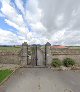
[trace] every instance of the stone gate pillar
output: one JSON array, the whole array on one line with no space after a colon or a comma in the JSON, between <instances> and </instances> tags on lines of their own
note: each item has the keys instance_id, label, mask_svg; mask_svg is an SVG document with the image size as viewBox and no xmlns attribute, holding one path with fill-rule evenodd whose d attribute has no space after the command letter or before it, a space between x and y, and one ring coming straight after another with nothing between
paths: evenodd
<instances>
[{"instance_id":1,"label":"stone gate pillar","mask_svg":"<svg viewBox=\"0 0 80 92\"><path fill-rule=\"evenodd\" d=\"M27 65L27 61L28 59L27 60L28 56L27 58L28 52L28 48L27 50L28 46L27 42L25 42L22 44L21 55L21 64L22 66L26 66Z\"/></svg>"},{"instance_id":2,"label":"stone gate pillar","mask_svg":"<svg viewBox=\"0 0 80 92\"><path fill-rule=\"evenodd\" d=\"M53 58L51 52L50 47L52 46L47 46L47 64L49 64L50 65L52 61Z\"/></svg>"},{"instance_id":3,"label":"stone gate pillar","mask_svg":"<svg viewBox=\"0 0 80 92\"><path fill-rule=\"evenodd\" d=\"M47 60L47 64L50 65L52 61L53 57L51 53L51 45L48 41L46 44L46 51L47 55L46 56Z\"/></svg>"}]
</instances>

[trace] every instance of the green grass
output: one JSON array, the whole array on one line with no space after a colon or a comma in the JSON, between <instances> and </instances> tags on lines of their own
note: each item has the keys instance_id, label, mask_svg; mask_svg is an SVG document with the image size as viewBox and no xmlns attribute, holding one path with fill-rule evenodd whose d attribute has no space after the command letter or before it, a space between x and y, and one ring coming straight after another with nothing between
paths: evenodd
<instances>
[{"instance_id":1,"label":"green grass","mask_svg":"<svg viewBox=\"0 0 80 92\"><path fill-rule=\"evenodd\" d=\"M21 47L0 47L0 52L19 52L21 49Z\"/></svg>"},{"instance_id":2,"label":"green grass","mask_svg":"<svg viewBox=\"0 0 80 92\"><path fill-rule=\"evenodd\" d=\"M0 83L8 76L12 73L12 70L7 69L5 70L0 70Z\"/></svg>"}]
</instances>

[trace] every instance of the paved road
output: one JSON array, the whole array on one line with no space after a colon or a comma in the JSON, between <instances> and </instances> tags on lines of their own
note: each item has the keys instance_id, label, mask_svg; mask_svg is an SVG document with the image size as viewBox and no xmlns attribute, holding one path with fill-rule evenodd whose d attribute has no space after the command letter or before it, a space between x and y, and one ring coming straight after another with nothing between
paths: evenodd
<instances>
[{"instance_id":1,"label":"paved road","mask_svg":"<svg viewBox=\"0 0 80 92\"><path fill-rule=\"evenodd\" d=\"M39 65L43 66L44 64L43 60L44 62L44 58L43 54L39 48L37 51L37 56L38 60L37 61L37 65Z\"/></svg>"},{"instance_id":2,"label":"paved road","mask_svg":"<svg viewBox=\"0 0 80 92\"><path fill-rule=\"evenodd\" d=\"M0 87L0 92L80 92L80 71L76 72L70 71L55 71L54 73L54 71L47 68L22 68L16 72L4 85ZM70 91L71 90L73 91Z\"/></svg>"}]
</instances>

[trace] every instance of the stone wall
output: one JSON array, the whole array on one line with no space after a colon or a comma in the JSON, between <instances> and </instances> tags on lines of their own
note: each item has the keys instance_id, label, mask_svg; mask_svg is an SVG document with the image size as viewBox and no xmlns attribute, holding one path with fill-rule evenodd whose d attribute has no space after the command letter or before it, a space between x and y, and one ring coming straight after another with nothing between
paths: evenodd
<instances>
[{"instance_id":1,"label":"stone wall","mask_svg":"<svg viewBox=\"0 0 80 92\"><path fill-rule=\"evenodd\" d=\"M0 63L3 64L20 64L20 58L17 56L0 56Z\"/></svg>"},{"instance_id":2,"label":"stone wall","mask_svg":"<svg viewBox=\"0 0 80 92\"><path fill-rule=\"evenodd\" d=\"M71 54L69 55L80 55L80 50L78 49L70 49L66 48L60 49L50 48L52 55L56 54L60 55L64 54L67 55Z\"/></svg>"},{"instance_id":3,"label":"stone wall","mask_svg":"<svg viewBox=\"0 0 80 92\"><path fill-rule=\"evenodd\" d=\"M0 52L0 63L3 64L20 64L20 58L19 53L15 54L17 53L5 52Z\"/></svg>"},{"instance_id":4,"label":"stone wall","mask_svg":"<svg viewBox=\"0 0 80 92\"><path fill-rule=\"evenodd\" d=\"M66 58L72 58L75 62L80 64L80 55L69 55L71 54L67 55L60 55L56 54L58 55L53 55L53 58L59 58L61 61Z\"/></svg>"},{"instance_id":5,"label":"stone wall","mask_svg":"<svg viewBox=\"0 0 80 92\"><path fill-rule=\"evenodd\" d=\"M9 51L5 51L4 53L4 51L0 51L0 63L7 64L16 64L27 65L27 63L30 63L32 59L31 59L30 55L28 55L27 49L27 45L25 44L23 44L21 49L17 52L10 51L9 53ZM47 64L50 64L51 63L53 58L60 58L58 59L62 60L66 58L71 58L75 60L75 62L79 63L80 65L80 50L76 49L67 49L69 48L61 49L56 49L52 48L49 46L47 46L47 58L46 56L47 60ZM45 60L45 46L41 46L43 47L38 48L41 52L43 56L43 63ZM30 50L31 46L30 49L28 46L28 50Z\"/></svg>"},{"instance_id":6,"label":"stone wall","mask_svg":"<svg viewBox=\"0 0 80 92\"><path fill-rule=\"evenodd\" d=\"M60 58L58 59L62 60L66 58L73 58L71 59L76 60L74 61L80 64L80 50L78 49L67 49L69 48L65 49L51 49L50 47L51 55L52 53L52 58Z\"/></svg>"}]
</instances>

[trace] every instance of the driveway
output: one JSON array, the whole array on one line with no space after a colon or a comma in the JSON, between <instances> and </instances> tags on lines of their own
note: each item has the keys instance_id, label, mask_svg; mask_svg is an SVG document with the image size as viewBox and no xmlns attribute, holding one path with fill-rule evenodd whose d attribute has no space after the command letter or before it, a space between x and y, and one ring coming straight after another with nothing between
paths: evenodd
<instances>
[{"instance_id":1,"label":"driveway","mask_svg":"<svg viewBox=\"0 0 80 92\"><path fill-rule=\"evenodd\" d=\"M37 56L38 60L37 61L37 65L43 66L44 64L43 60L44 62L44 58L43 54L39 48L37 51Z\"/></svg>"},{"instance_id":2,"label":"driveway","mask_svg":"<svg viewBox=\"0 0 80 92\"><path fill-rule=\"evenodd\" d=\"M80 92L80 72L78 71L79 72L69 71L55 71L54 73L54 71L47 68L21 68L20 70L16 71L16 73L5 83L0 87L0 92Z\"/></svg>"}]
</instances>

